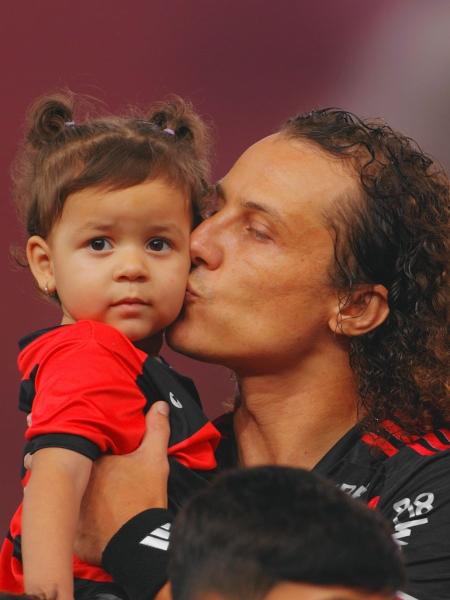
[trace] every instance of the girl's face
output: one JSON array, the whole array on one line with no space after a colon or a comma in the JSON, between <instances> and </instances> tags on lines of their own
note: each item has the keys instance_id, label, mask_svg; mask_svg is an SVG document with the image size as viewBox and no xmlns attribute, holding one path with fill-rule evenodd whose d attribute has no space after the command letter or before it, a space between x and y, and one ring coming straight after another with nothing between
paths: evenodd
<instances>
[{"instance_id":1,"label":"girl's face","mask_svg":"<svg viewBox=\"0 0 450 600\"><path fill-rule=\"evenodd\" d=\"M190 265L189 244L192 216L188 194L162 178L158 178L125 189L111 190L99 188L89 188L70 195L66 200L61 217L54 226L46 241L34 235L28 242L27 251L31 269L41 288L58 294L63 312L63 325L83 319L91 319L112 325L133 341L141 340L159 332L174 320L182 307Z\"/></svg>"}]
</instances>

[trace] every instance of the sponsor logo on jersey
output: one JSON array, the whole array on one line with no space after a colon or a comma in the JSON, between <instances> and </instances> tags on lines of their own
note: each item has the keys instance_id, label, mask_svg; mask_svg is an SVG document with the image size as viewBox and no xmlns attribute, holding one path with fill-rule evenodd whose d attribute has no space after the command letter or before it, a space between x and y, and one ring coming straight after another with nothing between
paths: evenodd
<instances>
[{"instance_id":1,"label":"sponsor logo on jersey","mask_svg":"<svg viewBox=\"0 0 450 600\"><path fill-rule=\"evenodd\" d=\"M175 396L172 392L169 392L169 397L171 404L175 407L180 409L183 408L182 404Z\"/></svg>"},{"instance_id":2,"label":"sponsor logo on jersey","mask_svg":"<svg viewBox=\"0 0 450 600\"><path fill-rule=\"evenodd\" d=\"M420 526L427 524L429 520L427 515L433 510L434 494L430 492L419 493L414 499L406 497L394 503L393 508L396 514L393 520L394 526L394 532L393 536L399 545L403 546L408 544L407 538L409 538L414 528Z\"/></svg>"},{"instance_id":3,"label":"sponsor logo on jersey","mask_svg":"<svg viewBox=\"0 0 450 600\"><path fill-rule=\"evenodd\" d=\"M355 498L359 498L360 497L366 492L368 488L366 486L362 485L357 486L359 485L343 483L340 485L340 489L345 492L351 496Z\"/></svg>"}]
</instances>

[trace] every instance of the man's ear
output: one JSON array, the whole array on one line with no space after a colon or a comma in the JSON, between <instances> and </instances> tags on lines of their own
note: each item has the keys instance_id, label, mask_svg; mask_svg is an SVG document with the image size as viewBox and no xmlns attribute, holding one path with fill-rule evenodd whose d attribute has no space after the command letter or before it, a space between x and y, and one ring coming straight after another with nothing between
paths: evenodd
<instances>
[{"instance_id":1,"label":"man's ear","mask_svg":"<svg viewBox=\"0 0 450 600\"><path fill-rule=\"evenodd\" d=\"M26 253L29 266L32 273L40 289L46 293L46 295L50 295L55 292L56 288L51 251L49 244L41 237L36 235L29 238L26 247Z\"/></svg>"},{"instance_id":2,"label":"man's ear","mask_svg":"<svg viewBox=\"0 0 450 600\"><path fill-rule=\"evenodd\" d=\"M388 297L388 291L383 285L379 284L374 285L368 284L364 284L358 286L343 299L339 298L335 313L330 319L328 323L330 328L337 334L342 334L348 336L360 336L373 330L383 323L389 314Z\"/></svg>"}]
</instances>

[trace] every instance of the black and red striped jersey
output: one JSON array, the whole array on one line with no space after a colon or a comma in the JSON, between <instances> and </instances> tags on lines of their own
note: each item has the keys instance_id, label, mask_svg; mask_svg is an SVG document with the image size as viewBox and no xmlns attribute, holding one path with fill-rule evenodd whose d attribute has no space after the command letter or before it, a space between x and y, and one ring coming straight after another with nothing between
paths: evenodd
<instances>
[{"instance_id":1,"label":"black and red striped jersey","mask_svg":"<svg viewBox=\"0 0 450 600\"><path fill-rule=\"evenodd\" d=\"M145 431L145 414L155 400L164 400L169 404L171 432L168 451L171 468L169 482L169 505L174 511L215 472L216 461L214 452L221 436L214 425L207 420L201 408L199 397L192 381L178 374L159 358L151 357L133 345L123 334L106 324L90 321L80 321L72 325L66 325L39 331L21 340L18 362L22 378L20 393L19 408L33 417L26 433L25 453L48 447L60 447L78 452L94 460L103 453L122 454L130 452L137 448ZM21 535L21 506L14 515L0 555L0 590L23 593L23 582L20 541ZM112 577L101 569L81 562L74 557L75 589L85 589L89 582L110 582ZM24 474L23 484L27 482L28 474Z\"/></svg>"},{"instance_id":2,"label":"black and red striped jersey","mask_svg":"<svg viewBox=\"0 0 450 600\"><path fill-rule=\"evenodd\" d=\"M406 435L399 422L384 421L378 433L363 432L358 425L353 428L330 449L313 470L319 474L334 481L343 490L381 512L393 523L394 537L403 549L409 585L401 597L412 600L450 600L450 427L444 427L420 437ZM221 468L235 466L237 462L231 415L226 415L215 422L224 437L216 453Z\"/></svg>"}]
</instances>

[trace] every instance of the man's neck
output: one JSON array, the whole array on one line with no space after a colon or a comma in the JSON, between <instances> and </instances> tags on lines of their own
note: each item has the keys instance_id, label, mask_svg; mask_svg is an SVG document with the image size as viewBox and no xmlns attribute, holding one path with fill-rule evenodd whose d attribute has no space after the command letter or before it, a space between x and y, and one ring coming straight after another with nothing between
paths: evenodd
<instances>
[{"instance_id":1,"label":"man's neck","mask_svg":"<svg viewBox=\"0 0 450 600\"><path fill-rule=\"evenodd\" d=\"M240 404L235 413L234 423L240 463L246 466L269 464L287 465L312 469L332 446L359 420L357 411L358 397L354 376L348 364L348 356L339 354L332 360L323 361L315 359L299 367L275 374L239 377Z\"/></svg>"}]
</instances>

